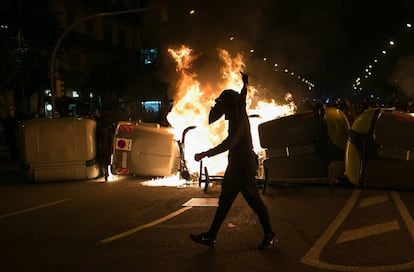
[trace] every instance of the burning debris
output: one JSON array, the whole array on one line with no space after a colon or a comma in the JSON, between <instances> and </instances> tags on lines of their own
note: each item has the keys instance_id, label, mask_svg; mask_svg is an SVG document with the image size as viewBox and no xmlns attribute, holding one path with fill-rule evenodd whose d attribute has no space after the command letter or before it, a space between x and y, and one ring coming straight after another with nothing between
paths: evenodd
<instances>
[{"instance_id":1,"label":"burning debris","mask_svg":"<svg viewBox=\"0 0 414 272\"><path fill-rule=\"evenodd\" d=\"M214 104L214 100L220 93L224 89L229 89L240 90L242 85L240 78L240 71L245 70L246 66L243 60L242 53L232 57L227 50L222 49L218 50L218 55L223 65L220 70L221 80L214 84L210 83L202 85L197 79L197 74L192 69L191 63L196 59L191 48L184 46L174 49L170 48L168 51L174 59L176 63L176 70L179 75L179 79L176 88L173 107L167 118L171 126L176 139L180 139L182 134L185 129L191 126L197 127L188 132L185 141L185 145L184 158L190 173L198 175L200 164L194 160L194 154L201 150L205 150L220 143L227 135L227 123L222 119L208 126L208 116L210 109ZM249 85L247 101L247 109L250 119L254 149L258 153L262 150L259 140L257 127L261 123L283 116L289 115L295 113L295 106L291 99L287 99L284 103L279 103L272 99L266 99L255 86ZM215 175L219 175L223 173L227 165L227 151L226 153L209 158L204 159L203 165L208 168L209 173ZM166 178L164 185L170 184L172 178ZM162 182L158 180L153 183L158 185ZM151 185L148 181L145 185ZM175 186L177 182L171 182Z\"/></svg>"}]
</instances>

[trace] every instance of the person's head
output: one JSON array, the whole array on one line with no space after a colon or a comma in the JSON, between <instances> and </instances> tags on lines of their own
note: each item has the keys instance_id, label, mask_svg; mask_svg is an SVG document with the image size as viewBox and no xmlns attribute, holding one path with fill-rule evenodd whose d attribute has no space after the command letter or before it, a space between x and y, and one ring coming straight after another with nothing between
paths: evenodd
<instances>
[{"instance_id":1,"label":"person's head","mask_svg":"<svg viewBox=\"0 0 414 272\"><path fill-rule=\"evenodd\" d=\"M222 117L222 115L225 115L225 119L228 120L231 115L236 113L238 110L240 95L235 91L231 89L226 89L221 93L219 97L215 99L216 104L211 108L209 115L209 124L210 124L216 121Z\"/></svg>"}]
</instances>

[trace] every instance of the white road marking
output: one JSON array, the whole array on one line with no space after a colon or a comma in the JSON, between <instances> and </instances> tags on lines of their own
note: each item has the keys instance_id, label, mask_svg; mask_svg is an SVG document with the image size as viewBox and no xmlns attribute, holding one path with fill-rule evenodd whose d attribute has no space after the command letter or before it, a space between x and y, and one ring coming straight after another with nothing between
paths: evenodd
<instances>
[{"instance_id":1,"label":"white road marking","mask_svg":"<svg viewBox=\"0 0 414 272\"><path fill-rule=\"evenodd\" d=\"M53 202L48 203L33 207L10 213L2 215L0 215L0 219L17 215L29 212L43 208L59 204L70 200L72 199L66 198L68 199L64 199Z\"/></svg>"},{"instance_id":2,"label":"white road marking","mask_svg":"<svg viewBox=\"0 0 414 272\"><path fill-rule=\"evenodd\" d=\"M187 207L184 207L178 210L163 217L146 224L139 226L129 230L113 236L109 237L98 242L98 244L105 244L125 237L133 234L144 229L148 228L161 223L170 219L192 208L191 206Z\"/></svg>"},{"instance_id":3,"label":"white road marking","mask_svg":"<svg viewBox=\"0 0 414 272\"><path fill-rule=\"evenodd\" d=\"M364 272L398 271L407 270L413 271L414 267L414 260L406 263L389 265L373 266L352 266L332 264L320 260L320 253L349 214L354 207L357 201L361 191L359 190L355 190L343 208L331 224L313 246L301 260L302 263L316 267L322 268L331 271L341 271ZM414 240L414 222L399 195L397 192L391 192L391 195L396 204L413 240Z\"/></svg>"},{"instance_id":4,"label":"white road marking","mask_svg":"<svg viewBox=\"0 0 414 272\"><path fill-rule=\"evenodd\" d=\"M389 222L380 224L376 224L346 231L342 232L338 238L336 242L336 244L355 240L375 235L380 234L387 232L398 230L401 228L396 220Z\"/></svg>"},{"instance_id":5,"label":"white road marking","mask_svg":"<svg viewBox=\"0 0 414 272\"><path fill-rule=\"evenodd\" d=\"M218 205L219 199L217 198L193 198L182 205L184 206L190 206L195 207L193 206L204 207L217 207Z\"/></svg>"},{"instance_id":6,"label":"white road marking","mask_svg":"<svg viewBox=\"0 0 414 272\"><path fill-rule=\"evenodd\" d=\"M361 200L360 203L359 207L366 207L376 205L385 202L389 200L389 197L386 195L382 196L381 196L366 198Z\"/></svg>"},{"instance_id":7,"label":"white road marking","mask_svg":"<svg viewBox=\"0 0 414 272\"><path fill-rule=\"evenodd\" d=\"M395 191L391 191L391 195L396 204L397 208L398 208L403 220L405 223L412 239L413 241L414 239L414 222L403 202L401 199L400 195L396 192Z\"/></svg>"},{"instance_id":8,"label":"white road marking","mask_svg":"<svg viewBox=\"0 0 414 272\"><path fill-rule=\"evenodd\" d=\"M331 224L313 246L302 259L302 262L305 263L314 265L320 263L319 259L321 251L334 234L335 232L344 221L352 209L355 205L357 201L361 191L359 190L354 190L354 191L342 210L340 212Z\"/></svg>"}]
</instances>

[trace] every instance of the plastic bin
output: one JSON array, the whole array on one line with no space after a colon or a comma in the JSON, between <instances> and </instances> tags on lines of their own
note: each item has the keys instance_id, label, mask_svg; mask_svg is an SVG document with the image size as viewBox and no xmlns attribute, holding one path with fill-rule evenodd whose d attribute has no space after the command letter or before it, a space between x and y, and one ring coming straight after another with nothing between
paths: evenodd
<instances>
[{"instance_id":1,"label":"plastic bin","mask_svg":"<svg viewBox=\"0 0 414 272\"><path fill-rule=\"evenodd\" d=\"M28 178L36 182L91 179L96 178L99 174L99 167L96 161L96 146L95 137L96 123L94 120L81 118L55 118L53 119L33 119L22 122L19 127L19 144L20 160L27 174Z\"/></svg>"},{"instance_id":2,"label":"plastic bin","mask_svg":"<svg viewBox=\"0 0 414 272\"><path fill-rule=\"evenodd\" d=\"M162 127L158 124L150 123L141 123L119 122L117 125L114 138L114 142L112 166L112 173L117 175L128 174L134 174L140 176L152 176L156 177L169 176L178 172L179 166L179 146L173 135L168 128Z\"/></svg>"},{"instance_id":3,"label":"plastic bin","mask_svg":"<svg viewBox=\"0 0 414 272\"><path fill-rule=\"evenodd\" d=\"M345 157L345 173L349 180L354 184L361 187L392 188L397 189L414 189L414 182L412 178L414 174L414 115L410 113L405 113L384 109L372 109L366 111L358 116L354 122L351 129L350 135L347 141Z\"/></svg>"},{"instance_id":4,"label":"plastic bin","mask_svg":"<svg viewBox=\"0 0 414 272\"><path fill-rule=\"evenodd\" d=\"M305 112L283 117L269 121L259 125L259 134L261 146L266 149L267 156L263 163L265 171L265 177L267 181L281 181L325 179L334 179L343 176L344 172L344 152L350 126L348 121L343 112L335 108L329 107L325 108L323 107L318 111Z\"/></svg>"}]
</instances>

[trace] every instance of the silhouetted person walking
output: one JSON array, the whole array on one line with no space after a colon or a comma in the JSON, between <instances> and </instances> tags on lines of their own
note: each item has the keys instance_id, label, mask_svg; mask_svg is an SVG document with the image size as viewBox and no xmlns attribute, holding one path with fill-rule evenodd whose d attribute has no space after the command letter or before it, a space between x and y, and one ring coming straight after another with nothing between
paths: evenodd
<instances>
[{"instance_id":1,"label":"silhouetted person walking","mask_svg":"<svg viewBox=\"0 0 414 272\"><path fill-rule=\"evenodd\" d=\"M259 245L259 249L265 249L273 246L275 242L275 234L272 230L267 209L259 194L255 178L257 167L257 157L253 150L249 119L246 112L246 101L248 78L249 77L242 73L243 87L240 94L233 90L229 89L223 91L219 97L215 100L216 104L211 110L209 116L209 124L213 123L225 115L225 119L229 121L228 136L224 141L215 147L207 151L195 154L195 160L199 162L202 158L214 156L228 150L228 165L223 178L222 189L219 199L219 204L209 230L207 232L196 235L190 233L190 238L194 241L211 247L215 246L217 234L233 203L240 191L248 204L258 216L264 232L264 237L261 244Z\"/></svg>"}]
</instances>

